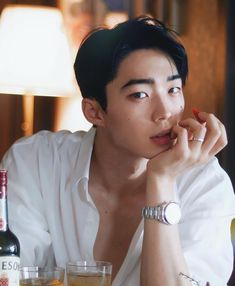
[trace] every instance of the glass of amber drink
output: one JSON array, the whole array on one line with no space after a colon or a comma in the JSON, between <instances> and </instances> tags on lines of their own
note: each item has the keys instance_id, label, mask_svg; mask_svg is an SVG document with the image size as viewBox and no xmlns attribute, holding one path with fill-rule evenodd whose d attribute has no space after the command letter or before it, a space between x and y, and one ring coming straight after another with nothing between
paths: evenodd
<instances>
[{"instance_id":1,"label":"glass of amber drink","mask_svg":"<svg viewBox=\"0 0 235 286\"><path fill-rule=\"evenodd\" d=\"M66 267L67 281L67 285L70 286L111 286L111 284L112 264L110 262L98 261L79 261L75 262L71 262L67 263Z\"/></svg>"},{"instance_id":2,"label":"glass of amber drink","mask_svg":"<svg viewBox=\"0 0 235 286\"><path fill-rule=\"evenodd\" d=\"M20 286L63 286L65 270L63 268L59 267L45 267L31 266L29 267L24 267L20 268Z\"/></svg>"}]
</instances>

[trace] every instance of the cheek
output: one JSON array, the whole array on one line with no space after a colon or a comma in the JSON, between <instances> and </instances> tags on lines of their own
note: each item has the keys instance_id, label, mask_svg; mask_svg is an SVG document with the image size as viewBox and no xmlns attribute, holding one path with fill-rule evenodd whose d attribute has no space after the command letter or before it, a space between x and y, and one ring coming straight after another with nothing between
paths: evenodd
<instances>
[{"instance_id":1,"label":"cheek","mask_svg":"<svg viewBox=\"0 0 235 286\"><path fill-rule=\"evenodd\" d=\"M109 118L111 123L118 124L121 128L121 125L126 124L124 123L128 124L136 122L140 116L140 111L139 113L138 109L132 109L134 108L125 103L118 105L113 105L116 107L108 110L107 109L107 114Z\"/></svg>"},{"instance_id":2,"label":"cheek","mask_svg":"<svg viewBox=\"0 0 235 286\"><path fill-rule=\"evenodd\" d=\"M174 107L173 116L177 122L178 121L181 120L183 116L185 105L184 100L182 100L178 101L176 104L175 102L173 109Z\"/></svg>"},{"instance_id":3,"label":"cheek","mask_svg":"<svg viewBox=\"0 0 235 286\"><path fill-rule=\"evenodd\" d=\"M123 112L123 110L119 111L121 112L114 111L116 112L110 112L110 114L106 121L106 126L110 131L113 135L111 136L116 136L120 137L121 136L125 136L131 131L129 130L134 128L134 121L132 117L131 117L129 113L128 114Z\"/></svg>"},{"instance_id":4,"label":"cheek","mask_svg":"<svg viewBox=\"0 0 235 286\"><path fill-rule=\"evenodd\" d=\"M184 111L184 106L185 108L184 104L182 105L180 105L179 112L180 116L181 114L181 117Z\"/></svg>"},{"instance_id":5,"label":"cheek","mask_svg":"<svg viewBox=\"0 0 235 286\"><path fill-rule=\"evenodd\" d=\"M185 104L184 97L182 96L179 100L177 104L175 105L177 109L176 113L177 112L181 114L184 112Z\"/></svg>"}]
</instances>

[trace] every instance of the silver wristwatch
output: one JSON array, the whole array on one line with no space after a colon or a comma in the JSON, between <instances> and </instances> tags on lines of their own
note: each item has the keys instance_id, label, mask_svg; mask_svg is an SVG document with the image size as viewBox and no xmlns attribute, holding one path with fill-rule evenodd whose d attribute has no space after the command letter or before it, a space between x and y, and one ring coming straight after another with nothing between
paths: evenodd
<instances>
[{"instance_id":1,"label":"silver wristwatch","mask_svg":"<svg viewBox=\"0 0 235 286\"><path fill-rule=\"evenodd\" d=\"M179 204L175 202L171 201L172 202L165 202L155 207L147 206L142 209L142 216L146 219L154 219L159 221L165 224L169 225L178 224L181 218L181 210Z\"/></svg>"}]
</instances>

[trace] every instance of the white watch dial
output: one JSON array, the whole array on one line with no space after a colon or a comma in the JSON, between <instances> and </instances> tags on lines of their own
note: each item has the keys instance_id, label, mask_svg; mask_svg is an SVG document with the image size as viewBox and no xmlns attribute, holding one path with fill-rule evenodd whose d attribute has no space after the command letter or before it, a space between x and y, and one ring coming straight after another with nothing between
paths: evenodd
<instances>
[{"instance_id":1,"label":"white watch dial","mask_svg":"<svg viewBox=\"0 0 235 286\"><path fill-rule=\"evenodd\" d=\"M177 203L171 202L165 208L165 220L170 224L176 224L180 221L181 215L181 211L179 205Z\"/></svg>"}]
</instances>

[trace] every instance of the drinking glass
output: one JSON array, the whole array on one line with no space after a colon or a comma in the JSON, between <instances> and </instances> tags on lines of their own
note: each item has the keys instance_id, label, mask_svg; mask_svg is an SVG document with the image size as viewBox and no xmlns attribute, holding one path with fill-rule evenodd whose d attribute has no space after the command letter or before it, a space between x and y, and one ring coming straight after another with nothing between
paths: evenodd
<instances>
[{"instance_id":1,"label":"drinking glass","mask_svg":"<svg viewBox=\"0 0 235 286\"><path fill-rule=\"evenodd\" d=\"M65 271L64 268L58 267L45 267L31 266L29 267L24 267L20 268L20 286L63 286L64 279L64 275Z\"/></svg>"},{"instance_id":2,"label":"drinking glass","mask_svg":"<svg viewBox=\"0 0 235 286\"><path fill-rule=\"evenodd\" d=\"M111 286L111 284L112 264L110 262L100 261L79 261L75 262L71 262L67 263L66 267L67 281L67 285L70 286Z\"/></svg>"}]
</instances>

